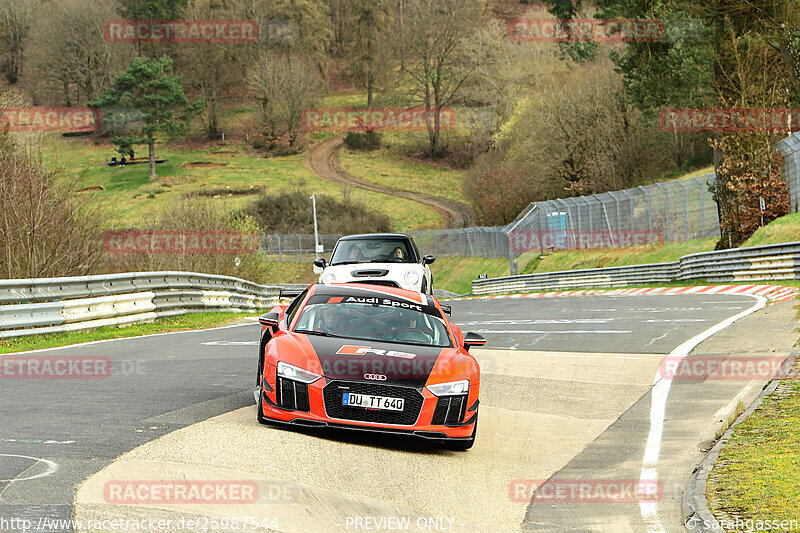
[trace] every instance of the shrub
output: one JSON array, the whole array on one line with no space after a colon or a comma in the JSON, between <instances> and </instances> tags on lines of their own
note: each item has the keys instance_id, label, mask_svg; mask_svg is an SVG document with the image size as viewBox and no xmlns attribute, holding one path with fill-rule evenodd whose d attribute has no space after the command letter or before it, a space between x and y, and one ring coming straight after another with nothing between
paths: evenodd
<instances>
[{"instance_id":1,"label":"shrub","mask_svg":"<svg viewBox=\"0 0 800 533\"><path fill-rule=\"evenodd\" d=\"M84 198L77 193L78 181L65 179L57 171L43 164L38 145L18 143L7 132L0 135L0 256L0 277L11 278L49 277L83 275L90 273L103 256L99 237L102 218L100 212L86 208Z\"/></svg>"},{"instance_id":2,"label":"shrub","mask_svg":"<svg viewBox=\"0 0 800 533\"><path fill-rule=\"evenodd\" d=\"M358 150L369 151L379 149L382 145L381 134L373 130L368 130L363 133L359 132L348 132L344 138L343 142L350 150Z\"/></svg>"},{"instance_id":3,"label":"shrub","mask_svg":"<svg viewBox=\"0 0 800 533\"><path fill-rule=\"evenodd\" d=\"M299 233L310 234L314 231L312 204L308 192L300 190L264 195L251 206L244 211L245 215L252 216L264 232L272 233ZM387 215L372 210L365 204L352 198L347 191L341 199L328 195L317 195L316 201L319 232L323 234L347 234L373 232L392 232L391 222Z\"/></svg>"},{"instance_id":4,"label":"shrub","mask_svg":"<svg viewBox=\"0 0 800 533\"><path fill-rule=\"evenodd\" d=\"M266 259L260 250L256 248L253 252L236 254L166 253L119 255L108 255L106 270L122 272L175 270L234 276L258 283L266 283ZM154 215L153 221L148 227L135 229L181 231L200 231L204 230L242 232L259 234L259 227L251 217L231 213L212 199L193 197L189 197L180 202L163 208ZM239 258L238 267L235 261Z\"/></svg>"}]
</instances>

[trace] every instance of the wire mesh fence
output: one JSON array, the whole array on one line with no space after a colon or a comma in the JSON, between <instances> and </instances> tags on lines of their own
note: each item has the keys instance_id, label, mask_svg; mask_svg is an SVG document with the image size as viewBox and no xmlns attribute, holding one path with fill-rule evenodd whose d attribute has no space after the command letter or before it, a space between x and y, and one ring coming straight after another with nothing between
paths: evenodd
<instances>
[{"instance_id":1,"label":"wire mesh fence","mask_svg":"<svg viewBox=\"0 0 800 533\"><path fill-rule=\"evenodd\" d=\"M784 174L787 182L790 201L790 211L794 213L800 211L800 133L794 133L785 139L777 143L776 147L784 156Z\"/></svg>"},{"instance_id":2,"label":"wire mesh fence","mask_svg":"<svg viewBox=\"0 0 800 533\"><path fill-rule=\"evenodd\" d=\"M422 254L432 254L437 256L509 258L513 274L515 262L522 254L544 252L548 250L563 249L621 247L656 242L680 241L719 236L719 224L716 203L710 190L715 175L707 175L600 194L532 203L514 222L505 226L417 231L408 232L415 240ZM272 259L296 261L315 258L315 244L313 235L287 234L262 236L262 250ZM320 235L325 254L331 251L339 235Z\"/></svg>"}]
</instances>

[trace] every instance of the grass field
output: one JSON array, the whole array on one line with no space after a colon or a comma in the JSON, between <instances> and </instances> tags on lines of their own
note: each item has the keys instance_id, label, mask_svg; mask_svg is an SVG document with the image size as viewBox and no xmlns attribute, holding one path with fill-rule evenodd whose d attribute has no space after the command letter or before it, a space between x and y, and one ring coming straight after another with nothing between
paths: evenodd
<instances>
[{"instance_id":1,"label":"grass field","mask_svg":"<svg viewBox=\"0 0 800 533\"><path fill-rule=\"evenodd\" d=\"M798 513L800 506L800 484L797 479L800 468L800 456L797 452L800 447L800 381L796 375L785 380L781 386L787 388L765 398L761 406L749 417L736 427L732 436L721 453L709 478L707 493L710 508L717 514L723 512L733 517L757 520L800 520Z\"/></svg>"},{"instance_id":2,"label":"grass field","mask_svg":"<svg viewBox=\"0 0 800 533\"><path fill-rule=\"evenodd\" d=\"M227 208L234 209L242 207L255 200L260 191L274 192L299 188L310 193L326 194L341 196L344 188L315 178L303 164L303 154L265 159L249 149L244 143L234 142L208 149L179 149L173 145L157 145L157 157L168 161L157 166L158 178L151 181L148 177L148 166L143 164L121 167L110 167L105 164L115 152L113 146L106 144L96 145L84 139L63 139L51 135L45 157L64 170L66 175L79 179L81 189L102 186L103 190L88 191L90 204L99 205L106 214L108 226L123 227L144 225L151 216L153 210L173 203L192 193L230 189L252 189L253 195L218 195L217 200ZM352 190L351 195L372 208L387 213L396 231L404 231L436 227L442 218L435 211L410 200L361 190ZM145 152L139 152L137 157L145 157Z\"/></svg>"},{"instance_id":3,"label":"grass field","mask_svg":"<svg viewBox=\"0 0 800 533\"><path fill-rule=\"evenodd\" d=\"M365 181L394 189L425 193L446 198L460 202L466 203L461 186L466 171L436 167L421 161L414 161L400 158L397 153L385 148L368 152L354 151L343 149L341 153L341 162L342 168L352 175Z\"/></svg>"}]
</instances>

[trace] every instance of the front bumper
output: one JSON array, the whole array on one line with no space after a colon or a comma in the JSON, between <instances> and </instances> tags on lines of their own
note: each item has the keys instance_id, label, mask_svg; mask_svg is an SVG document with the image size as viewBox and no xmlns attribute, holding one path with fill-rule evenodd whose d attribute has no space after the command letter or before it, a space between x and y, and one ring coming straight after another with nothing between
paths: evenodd
<instances>
[{"instance_id":1,"label":"front bumper","mask_svg":"<svg viewBox=\"0 0 800 533\"><path fill-rule=\"evenodd\" d=\"M326 427L407 435L436 440L466 440L472 436L478 413L478 405L477 394L468 396L460 415L448 417L446 425L442 423L441 408L437 411L438 398L425 388L415 390L423 398L415 421L409 424L403 423L384 423L374 420L358 420L338 418L330 415L331 412L340 412L340 409L326 410L325 386L344 382L323 378L307 386L308 410L288 409L281 406L274 383L267 383L259 399L264 417L275 422L306 427ZM331 401L330 390L326 397ZM433 423L435 417L439 423ZM305 403L299 406L305 408Z\"/></svg>"}]
</instances>

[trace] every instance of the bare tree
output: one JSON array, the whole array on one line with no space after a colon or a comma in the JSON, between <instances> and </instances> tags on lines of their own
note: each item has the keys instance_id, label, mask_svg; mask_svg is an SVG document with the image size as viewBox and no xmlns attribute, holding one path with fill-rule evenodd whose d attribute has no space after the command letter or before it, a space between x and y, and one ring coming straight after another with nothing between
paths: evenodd
<instances>
[{"instance_id":1,"label":"bare tree","mask_svg":"<svg viewBox=\"0 0 800 533\"><path fill-rule=\"evenodd\" d=\"M271 134L276 135L285 131L290 132L290 145L293 145L299 132L302 111L313 103L314 98L320 94L322 85L311 62L300 57L286 56L277 52L263 51L253 65L248 75L247 82L262 107L262 122Z\"/></svg>"},{"instance_id":2,"label":"bare tree","mask_svg":"<svg viewBox=\"0 0 800 533\"><path fill-rule=\"evenodd\" d=\"M224 43L217 44L210 43L184 44L177 49L176 70L184 74L184 82L199 92L205 101L205 107L202 117L208 139L218 139L221 135L219 120L220 98L225 94L241 84L245 75L244 64L248 57L247 47L238 44ZM220 3L214 0L196 0L185 9L185 16L189 19L232 19L241 18L241 10L235 5Z\"/></svg>"},{"instance_id":3,"label":"bare tree","mask_svg":"<svg viewBox=\"0 0 800 533\"><path fill-rule=\"evenodd\" d=\"M403 37L400 45L404 51L406 71L411 78L414 100L422 105L428 114L427 126L430 154L435 157L442 156L446 148L441 141L441 110L453 102L462 86L476 67L476 62L467 52L467 41L484 20L483 4L476 0L417 0L406 7Z\"/></svg>"},{"instance_id":4,"label":"bare tree","mask_svg":"<svg viewBox=\"0 0 800 533\"><path fill-rule=\"evenodd\" d=\"M38 14L41 4L40 0L0 0L0 26L2 26L2 70L9 84L16 84L21 77L23 66L23 54L26 37Z\"/></svg>"},{"instance_id":5,"label":"bare tree","mask_svg":"<svg viewBox=\"0 0 800 533\"><path fill-rule=\"evenodd\" d=\"M101 252L99 233L102 221L98 213L86 209L83 199L76 193L77 181L64 180L54 169L46 167L38 150L38 142L16 142L8 132L0 135L0 239L0 278L25 278L89 274L99 260Z\"/></svg>"},{"instance_id":6,"label":"bare tree","mask_svg":"<svg viewBox=\"0 0 800 533\"><path fill-rule=\"evenodd\" d=\"M117 15L118 4L112 0L97 0L93 2L84 2L80 0L62 0L49 6L41 15L36 25L31 29L26 47L27 76L26 85L37 100L63 103L68 106L84 104L98 97L101 91L112 84L116 72L129 63L134 51L134 46L123 43L109 43L103 37L103 24Z\"/></svg>"}]
</instances>

